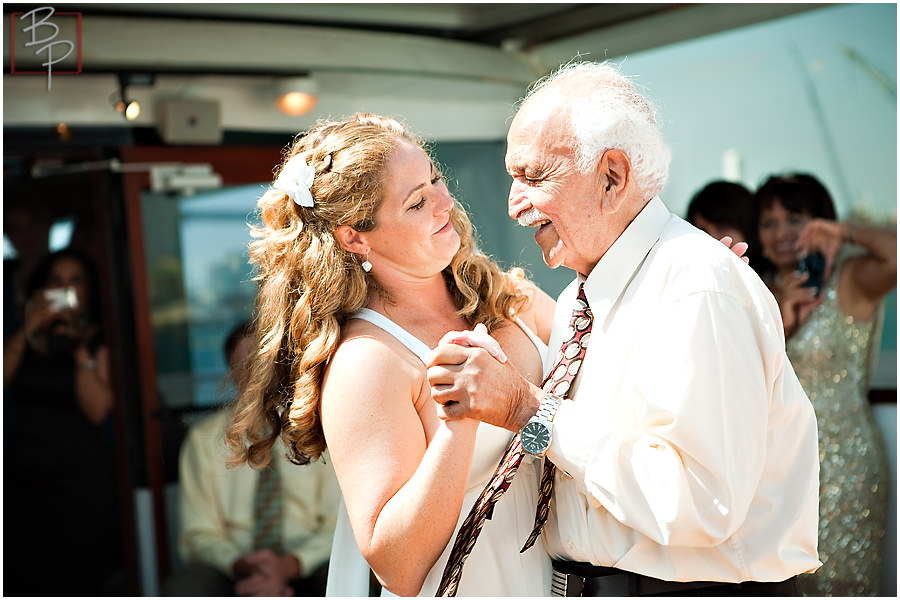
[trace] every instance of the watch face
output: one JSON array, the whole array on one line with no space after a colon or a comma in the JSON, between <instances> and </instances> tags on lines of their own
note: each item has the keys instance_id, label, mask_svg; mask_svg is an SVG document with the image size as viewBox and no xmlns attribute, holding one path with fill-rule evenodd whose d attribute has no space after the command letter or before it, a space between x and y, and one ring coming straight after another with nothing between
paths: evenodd
<instances>
[{"instance_id":1,"label":"watch face","mask_svg":"<svg viewBox=\"0 0 900 600\"><path fill-rule=\"evenodd\" d=\"M540 454L546 451L550 442L550 433L548 429L544 424L537 422L529 422L522 428L520 438L524 449L531 454Z\"/></svg>"}]
</instances>

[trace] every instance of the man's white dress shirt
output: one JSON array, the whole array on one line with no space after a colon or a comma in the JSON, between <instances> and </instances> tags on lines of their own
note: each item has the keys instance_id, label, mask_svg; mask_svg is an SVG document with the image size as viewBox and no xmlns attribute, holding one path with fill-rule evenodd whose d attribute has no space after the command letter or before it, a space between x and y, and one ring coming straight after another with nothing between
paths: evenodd
<instances>
[{"instance_id":1,"label":"man's white dress shirt","mask_svg":"<svg viewBox=\"0 0 900 600\"><path fill-rule=\"evenodd\" d=\"M183 562L211 565L228 576L233 576L232 567L236 560L255 551L253 545L254 498L259 473L246 464L230 469L226 463L228 455L224 439L225 430L231 418L231 410L226 407L192 426L187 435L180 452L180 533L178 547ZM284 458L284 448L279 439L273 447L272 460L281 473L283 497L283 551L297 557L301 564L303 578L309 575L329 559L340 499L340 489L332 466L326 456L305 466L295 465Z\"/></svg>"},{"instance_id":2,"label":"man's white dress shirt","mask_svg":"<svg viewBox=\"0 0 900 600\"><path fill-rule=\"evenodd\" d=\"M585 279L585 292L594 317L590 343L570 400L563 402L556 415L548 457L558 466L550 521L542 536L551 556L621 569L671 581L778 581L817 568L818 456L815 414L786 356L782 323L776 301L755 272L722 244L669 212L659 198L653 198ZM580 276L560 294L548 351L549 361L559 348L575 302Z\"/></svg>"}]
</instances>

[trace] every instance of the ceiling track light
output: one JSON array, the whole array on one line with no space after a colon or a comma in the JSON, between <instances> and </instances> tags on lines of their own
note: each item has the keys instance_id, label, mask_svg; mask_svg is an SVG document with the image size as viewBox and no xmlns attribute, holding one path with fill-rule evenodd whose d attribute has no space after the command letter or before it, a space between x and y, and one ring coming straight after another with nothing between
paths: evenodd
<instances>
[{"instance_id":1,"label":"ceiling track light","mask_svg":"<svg viewBox=\"0 0 900 600\"><path fill-rule=\"evenodd\" d=\"M282 79L276 83L277 103L280 110L286 114L293 116L299 116L305 114L314 108L317 102L318 84L316 79L307 75Z\"/></svg>"},{"instance_id":2,"label":"ceiling track light","mask_svg":"<svg viewBox=\"0 0 900 600\"><path fill-rule=\"evenodd\" d=\"M127 93L128 86L152 86L155 81L155 75L144 73L120 73L118 76L118 95L114 104L117 111L123 114L124 118L128 121L134 121L140 116L141 108L140 103L136 100L130 98Z\"/></svg>"},{"instance_id":3,"label":"ceiling track light","mask_svg":"<svg viewBox=\"0 0 900 600\"><path fill-rule=\"evenodd\" d=\"M319 88L319 82L307 72L302 73L277 79L275 83L276 104L280 111L291 116L299 116L310 112L317 104ZM129 90L136 86L153 86L155 82L155 74L149 73L117 73L118 89L111 97L112 105L128 121L133 121L139 118L141 111L141 106L138 100L129 95Z\"/></svg>"}]
</instances>

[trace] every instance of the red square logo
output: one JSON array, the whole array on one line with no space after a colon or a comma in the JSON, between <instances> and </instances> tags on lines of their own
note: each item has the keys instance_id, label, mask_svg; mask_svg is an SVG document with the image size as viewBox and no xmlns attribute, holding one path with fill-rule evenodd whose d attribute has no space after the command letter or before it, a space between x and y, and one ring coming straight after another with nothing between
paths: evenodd
<instances>
[{"instance_id":1,"label":"red square logo","mask_svg":"<svg viewBox=\"0 0 900 600\"><path fill-rule=\"evenodd\" d=\"M11 33L10 37L11 47L10 73L15 75L22 74L38 74L47 76L49 91L53 75L76 74L82 72L82 12L57 12L53 7L39 7L27 12L14 12L10 14Z\"/></svg>"}]
</instances>

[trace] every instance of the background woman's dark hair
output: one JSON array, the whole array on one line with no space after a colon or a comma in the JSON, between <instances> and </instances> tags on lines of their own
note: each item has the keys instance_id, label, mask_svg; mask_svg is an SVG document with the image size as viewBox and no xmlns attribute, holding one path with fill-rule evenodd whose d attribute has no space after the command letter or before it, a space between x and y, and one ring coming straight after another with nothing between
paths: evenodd
<instances>
[{"instance_id":1,"label":"background woman's dark hair","mask_svg":"<svg viewBox=\"0 0 900 600\"><path fill-rule=\"evenodd\" d=\"M51 272L56 263L64 259L73 259L81 265L85 274L88 293L87 305L85 315L91 323L100 324L99 276L94 262L84 253L73 248L66 248L46 255L42 258L34 268L26 281L25 288L26 298L31 298L35 292L46 286L49 280Z\"/></svg>"},{"instance_id":2,"label":"background woman's dark hair","mask_svg":"<svg viewBox=\"0 0 900 600\"><path fill-rule=\"evenodd\" d=\"M748 249L745 255L748 259L750 266L756 269L762 260L757 232L753 193L743 185L735 182L719 180L709 183L693 196L689 204L686 219L690 223L696 226L698 215L715 225L733 228L743 233Z\"/></svg>"},{"instance_id":3,"label":"background woman's dark hair","mask_svg":"<svg viewBox=\"0 0 900 600\"><path fill-rule=\"evenodd\" d=\"M837 220L836 210L832 199L828 191L820 181L812 175L800 173L770 176L757 191L754 197L754 211L755 219L754 226L758 226L761 211L770 208L776 200L789 212L806 214L814 218L822 218L830 220Z\"/></svg>"},{"instance_id":4,"label":"background woman's dark hair","mask_svg":"<svg viewBox=\"0 0 900 600\"><path fill-rule=\"evenodd\" d=\"M748 238L752 239L753 217L753 196L750 190L738 183L727 181L713 181L707 185L693 196L688 207L687 221L696 226L697 215L701 215L704 219L713 223L730 227L739 230Z\"/></svg>"}]
</instances>

